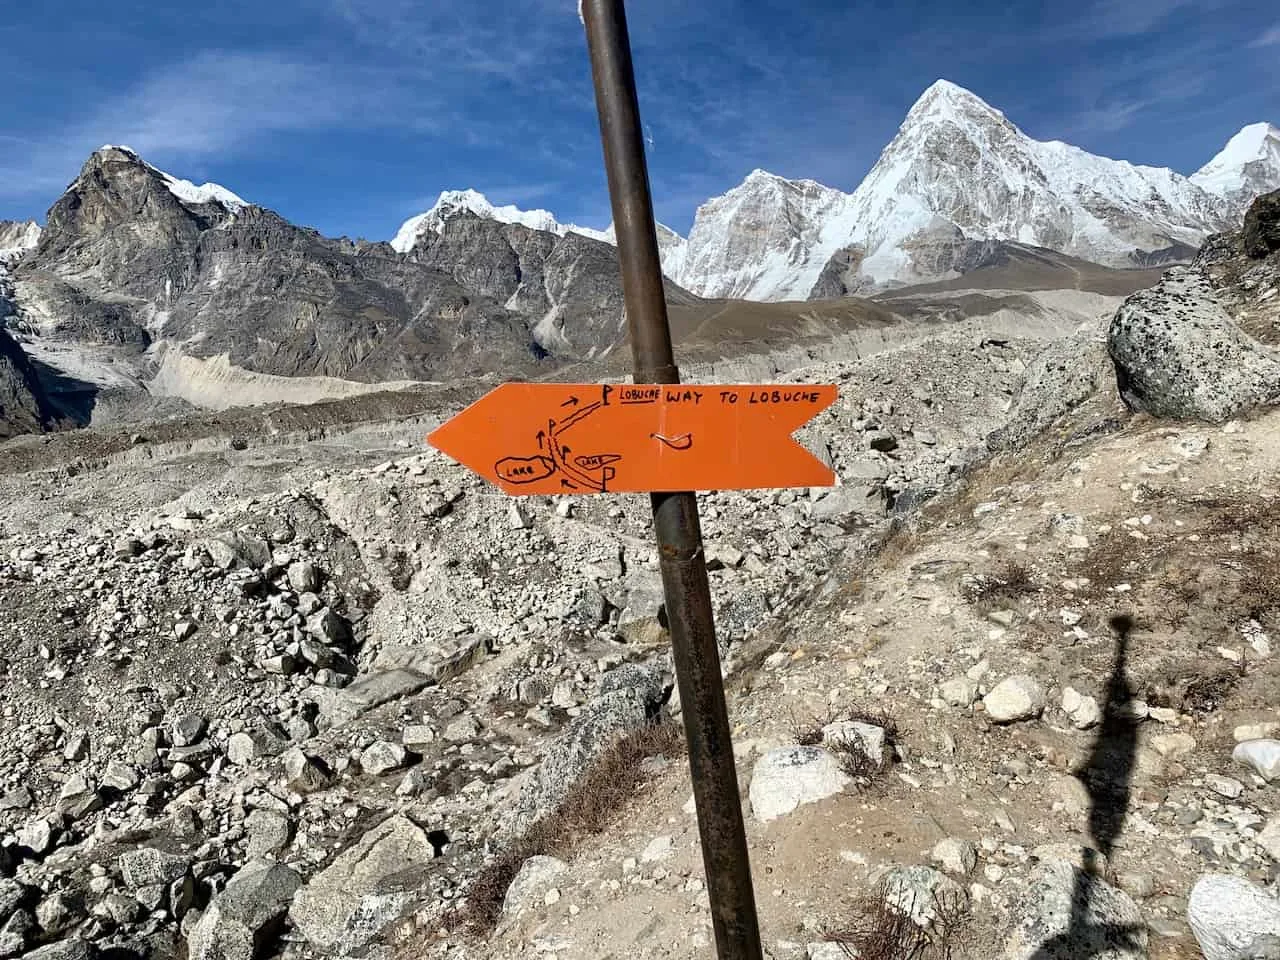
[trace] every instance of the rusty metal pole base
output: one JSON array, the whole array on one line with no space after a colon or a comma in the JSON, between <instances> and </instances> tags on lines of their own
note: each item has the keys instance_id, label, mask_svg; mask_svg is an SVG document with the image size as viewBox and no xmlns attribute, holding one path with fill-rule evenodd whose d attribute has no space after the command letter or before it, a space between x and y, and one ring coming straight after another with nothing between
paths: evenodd
<instances>
[{"instance_id":1,"label":"rusty metal pole base","mask_svg":"<svg viewBox=\"0 0 1280 960\"><path fill-rule=\"evenodd\" d=\"M692 779L717 952L720 960L761 960L762 953L751 874L696 499L692 492L651 494L670 633L689 753ZM587 32L634 363L636 383L678 384L679 374L674 362L623 0L583 0L582 9Z\"/></svg>"}]
</instances>

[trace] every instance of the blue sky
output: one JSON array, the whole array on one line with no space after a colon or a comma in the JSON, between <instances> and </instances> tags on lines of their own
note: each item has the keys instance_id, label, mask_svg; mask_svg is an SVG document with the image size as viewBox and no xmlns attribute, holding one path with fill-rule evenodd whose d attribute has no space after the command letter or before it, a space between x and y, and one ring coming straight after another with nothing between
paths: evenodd
<instances>
[{"instance_id":1,"label":"blue sky","mask_svg":"<svg viewBox=\"0 0 1280 960\"><path fill-rule=\"evenodd\" d=\"M220 182L245 198L328 234L388 239L402 220L428 207L441 189L478 188L496 202L550 208L560 219L603 228L610 218L584 40L574 0L230 0L199 4L144 0L1 0L0 41L7 67L0 107L0 218L42 217L92 149L122 142L176 176ZM1038 139L1063 139L1098 153L1192 172L1246 122L1280 121L1280 8L1271 0L1096 0L956 4L917 0L631 0L630 17L658 218L686 233L698 203L733 186L755 167L851 189L858 184L921 91L940 76L967 86Z\"/></svg>"}]
</instances>

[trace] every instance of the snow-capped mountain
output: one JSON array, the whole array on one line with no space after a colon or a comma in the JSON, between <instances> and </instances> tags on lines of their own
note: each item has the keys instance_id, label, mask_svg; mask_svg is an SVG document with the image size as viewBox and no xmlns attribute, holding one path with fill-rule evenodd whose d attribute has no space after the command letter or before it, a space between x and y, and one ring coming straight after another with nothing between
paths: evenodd
<instances>
[{"instance_id":1,"label":"snow-capped mountain","mask_svg":"<svg viewBox=\"0 0 1280 960\"><path fill-rule=\"evenodd\" d=\"M405 221L390 243L397 252L408 253L429 232L439 235L448 219L462 212L469 212L479 217L504 223L516 224L562 236L571 232L606 242L612 242L612 229L600 231L571 224L560 224L551 212L541 209L523 210L513 205L494 206L481 192L470 190L444 191L430 209Z\"/></svg>"},{"instance_id":2,"label":"snow-capped mountain","mask_svg":"<svg viewBox=\"0 0 1280 960\"><path fill-rule=\"evenodd\" d=\"M1240 206L1247 206L1255 196L1280 188L1280 129L1271 123L1258 123L1247 126L1230 139L1222 151L1190 178L1197 185L1210 192L1227 198Z\"/></svg>"},{"instance_id":3,"label":"snow-capped mountain","mask_svg":"<svg viewBox=\"0 0 1280 960\"><path fill-rule=\"evenodd\" d=\"M482 218L504 223L516 224L562 236L572 233L612 245L617 242L612 222L605 230L598 230L571 223L562 225L550 211L541 209L523 210L513 205L494 205L480 191L468 190L442 192L434 205L427 211L404 221L390 244L399 253L409 253L429 234L439 234L447 220L462 213L469 213ZM658 243L665 275L673 278L683 267L686 240L677 233L659 222L657 226Z\"/></svg>"},{"instance_id":4,"label":"snow-capped mountain","mask_svg":"<svg viewBox=\"0 0 1280 960\"><path fill-rule=\"evenodd\" d=\"M1034 141L981 98L947 81L938 81L922 94L869 174L851 195L810 181L791 181L756 170L739 186L699 208L678 282L700 295L770 300L842 295L862 290L958 275L977 241L1003 240L1044 247L1110 266L1130 266L1188 252L1208 234L1231 226L1253 195L1252 185L1280 178L1280 163L1257 157L1257 138L1241 134L1245 145L1225 151L1204 184L1170 170L1099 157L1066 143ZM1247 159L1250 180L1239 189Z\"/></svg>"},{"instance_id":5,"label":"snow-capped mountain","mask_svg":"<svg viewBox=\"0 0 1280 960\"><path fill-rule=\"evenodd\" d=\"M923 93L862 183L852 194L809 180L788 180L757 168L737 187L701 205L687 240L659 223L658 232L664 272L683 287L702 296L768 300L832 297L960 275L1003 241L1043 247L1107 266L1145 266L1187 258L1208 234L1234 227L1255 195L1280 187L1280 130L1267 123L1244 127L1217 157L1190 178L1170 170L1101 157L1060 141L1035 141L977 95L941 79ZM392 244L403 253L460 211L563 235L572 232L611 243L614 233L561 224L549 211L494 206L479 192L445 192L431 210L406 222Z\"/></svg>"},{"instance_id":6,"label":"snow-capped mountain","mask_svg":"<svg viewBox=\"0 0 1280 960\"><path fill-rule=\"evenodd\" d=\"M217 203L232 213L251 205L230 190L218 184L210 182L197 185L191 181L175 177L142 160L131 147L106 144L99 151L115 151L136 161L160 176L171 193L181 201L194 204Z\"/></svg>"}]
</instances>

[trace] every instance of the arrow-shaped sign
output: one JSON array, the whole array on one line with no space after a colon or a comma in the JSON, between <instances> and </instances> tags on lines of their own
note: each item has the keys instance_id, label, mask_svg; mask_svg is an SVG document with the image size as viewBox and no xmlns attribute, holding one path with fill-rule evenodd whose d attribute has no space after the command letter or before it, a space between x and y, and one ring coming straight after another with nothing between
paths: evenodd
<instances>
[{"instance_id":1,"label":"arrow-shaped sign","mask_svg":"<svg viewBox=\"0 0 1280 960\"><path fill-rule=\"evenodd\" d=\"M549 495L571 490L578 493L714 490L834 485L834 473L790 435L835 401L838 389L832 385L607 385L510 383L500 386L436 429L427 439L430 444L513 495Z\"/></svg>"}]
</instances>

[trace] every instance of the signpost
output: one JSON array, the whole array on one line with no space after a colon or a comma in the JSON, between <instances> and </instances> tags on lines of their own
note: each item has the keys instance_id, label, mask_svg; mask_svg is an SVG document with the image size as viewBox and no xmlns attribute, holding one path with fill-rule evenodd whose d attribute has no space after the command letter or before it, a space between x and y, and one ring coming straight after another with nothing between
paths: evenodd
<instances>
[{"instance_id":1,"label":"signpost","mask_svg":"<svg viewBox=\"0 0 1280 960\"><path fill-rule=\"evenodd\" d=\"M429 435L428 442L513 495L650 493L714 931L719 960L762 960L762 950L696 499L694 490L833 485L835 475L789 435L837 399L835 386L681 385L673 355L623 0L582 0L613 213L634 369L634 384L577 385L510 383L497 388Z\"/></svg>"},{"instance_id":2,"label":"signpost","mask_svg":"<svg viewBox=\"0 0 1280 960\"><path fill-rule=\"evenodd\" d=\"M836 400L835 386L781 385L507 384L495 389L431 433L428 442L512 495L544 495L764 488L794 486L828 486L834 482L833 472L789 435Z\"/></svg>"}]
</instances>

